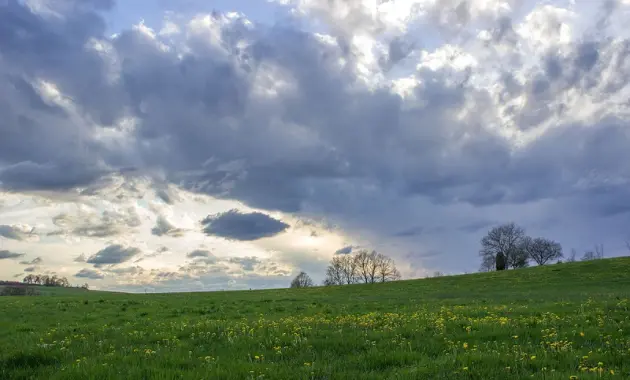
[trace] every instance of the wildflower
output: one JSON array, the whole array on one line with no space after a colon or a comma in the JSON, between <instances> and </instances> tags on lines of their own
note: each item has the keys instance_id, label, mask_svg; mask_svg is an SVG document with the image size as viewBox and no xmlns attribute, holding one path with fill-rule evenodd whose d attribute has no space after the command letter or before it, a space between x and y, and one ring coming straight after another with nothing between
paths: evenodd
<instances>
[{"instance_id":1,"label":"wildflower","mask_svg":"<svg viewBox=\"0 0 630 380\"><path fill-rule=\"evenodd\" d=\"M578 380L578 377L574 375L573 375L568 378L571 380Z\"/></svg>"},{"instance_id":2,"label":"wildflower","mask_svg":"<svg viewBox=\"0 0 630 380\"><path fill-rule=\"evenodd\" d=\"M465 371L468 371L470 369L467 367L463 367L464 372Z\"/></svg>"},{"instance_id":3,"label":"wildflower","mask_svg":"<svg viewBox=\"0 0 630 380\"><path fill-rule=\"evenodd\" d=\"M468 343L463 343L463 347L464 349L468 349Z\"/></svg>"},{"instance_id":4,"label":"wildflower","mask_svg":"<svg viewBox=\"0 0 630 380\"><path fill-rule=\"evenodd\" d=\"M580 332L580 336L583 337L585 336L584 332Z\"/></svg>"},{"instance_id":5,"label":"wildflower","mask_svg":"<svg viewBox=\"0 0 630 380\"><path fill-rule=\"evenodd\" d=\"M610 371L609 371L611 375L615 375L615 371L611 369Z\"/></svg>"},{"instance_id":6,"label":"wildflower","mask_svg":"<svg viewBox=\"0 0 630 380\"><path fill-rule=\"evenodd\" d=\"M536 358L536 356L534 355L530 357L531 360L535 360Z\"/></svg>"}]
</instances>

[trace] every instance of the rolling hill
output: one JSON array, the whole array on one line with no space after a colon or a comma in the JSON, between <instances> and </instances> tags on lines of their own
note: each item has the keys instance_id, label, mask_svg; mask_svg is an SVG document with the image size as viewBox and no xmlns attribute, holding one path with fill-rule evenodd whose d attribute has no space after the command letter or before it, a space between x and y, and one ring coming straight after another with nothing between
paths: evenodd
<instances>
[{"instance_id":1,"label":"rolling hill","mask_svg":"<svg viewBox=\"0 0 630 380\"><path fill-rule=\"evenodd\" d=\"M404 281L382 284L251 291L133 295L98 292L79 292L43 297L0 297L0 379L416 379L573 379L630 378L630 258L616 258L507 271Z\"/></svg>"}]
</instances>

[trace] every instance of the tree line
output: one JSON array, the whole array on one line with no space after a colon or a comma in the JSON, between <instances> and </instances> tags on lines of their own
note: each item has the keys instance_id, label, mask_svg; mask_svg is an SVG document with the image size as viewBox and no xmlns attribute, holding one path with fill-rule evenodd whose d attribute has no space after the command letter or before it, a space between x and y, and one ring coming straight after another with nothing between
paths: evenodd
<instances>
[{"instance_id":1,"label":"tree line","mask_svg":"<svg viewBox=\"0 0 630 380\"><path fill-rule=\"evenodd\" d=\"M70 284L66 277L58 277L55 275L50 276L46 275L36 275L30 274L23 278L23 283L28 284L33 284L46 286L53 287L70 287Z\"/></svg>"},{"instance_id":2,"label":"tree line","mask_svg":"<svg viewBox=\"0 0 630 380\"><path fill-rule=\"evenodd\" d=\"M381 283L399 280L401 277L400 273L396 267L394 260L383 254L373 251L361 250L356 253L344 254L336 254L331 260L326 271L326 276L323 282L324 286L346 285L363 283L367 284L372 283ZM307 273L301 272L292 280L290 288L298 288L311 287L315 284Z\"/></svg>"},{"instance_id":3,"label":"tree line","mask_svg":"<svg viewBox=\"0 0 630 380\"><path fill-rule=\"evenodd\" d=\"M561 264L564 254L561 244L553 240L542 237L529 237L523 228L512 222L494 227L481 239L481 248L479 252L482 261L480 271L515 269L527 267L532 261L538 265L545 265L554 261ZM581 258L582 261L600 259L604 257L603 245L596 245L594 250L587 250ZM573 249L566 262L576 261L577 252Z\"/></svg>"},{"instance_id":4,"label":"tree line","mask_svg":"<svg viewBox=\"0 0 630 380\"><path fill-rule=\"evenodd\" d=\"M23 284L35 285L39 285L51 287L71 287L71 285L66 277L59 277L55 275L50 276L48 275L30 274L23 278ZM86 283L80 286L80 287L87 290L90 286Z\"/></svg>"}]
</instances>

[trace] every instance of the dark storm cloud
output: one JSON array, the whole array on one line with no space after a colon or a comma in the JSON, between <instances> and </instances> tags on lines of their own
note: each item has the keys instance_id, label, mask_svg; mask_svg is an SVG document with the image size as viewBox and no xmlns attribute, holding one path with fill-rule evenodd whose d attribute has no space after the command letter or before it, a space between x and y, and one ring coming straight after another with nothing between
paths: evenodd
<instances>
[{"instance_id":1,"label":"dark storm cloud","mask_svg":"<svg viewBox=\"0 0 630 380\"><path fill-rule=\"evenodd\" d=\"M125 262L140 254L142 252L137 248L131 248L133 247L126 248L120 245L111 245L106 248L89 257L86 262L93 265L98 268L109 265L117 265Z\"/></svg>"},{"instance_id":2,"label":"dark storm cloud","mask_svg":"<svg viewBox=\"0 0 630 380\"><path fill-rule=\"evenodd\" d=\"M86 185L109 173L96 167L87 167L77 163L53 164L49 163L43 164L38 164L28 161L24 161L0 170L0 180L4 188L15 190L38 190L42 189L57 190L67 190L77 186Z\"/></svg>"},{"instance_id":3,"label":"dark storm cloud","mask_svg":"<svg viewBox=\"0 0 630 380\"><path fill-rule=\"evenodd\" d=\"M104 275L98 271L91 269L82 269L73 276L77 278L100 279L104 279Z\"/></svg>"},{"instance_id":4,"label":"dark storm cloud","mask_svg":"<svg viewBox=\"0 0 630 380\"><path fill-rule=\"evenodd\" d=\"M242 213L237 210L232 210L207 217L200 222L204 226L203 231L208 235L222 237L231 240L249 241L256 240L277 235L288 229L289 225L260 212Z\"/></svg>"},{"instance_id":5,"label":"dark storm cloud","mask_svg":"<svg viewBox=\"0 0 630 380\"><path fill-rule=\"evenodd\" d=\"M352 194L343 192L358 180L370 182L383 192L392 187L404 196L419 195L428 196L440 203L467 202L482 206L500 203L520 202L558 195L539 184L558 175L556 167L535 178L521 176L520 168L534 172L536 159L525 151L514 158L506 141L483 128L489 121L490 113L469 114L465 122L454 119L459 111L472 105L479 109L493 109L488 91L468 86L451 86L447 75L439 70L421 70L416 74L422 81L414 90L416 97L425 100L424 106L404 109L400 97L385 90L356 92L354 85L357 74L349 67L339 67L337 58L354 59L337 46L324 43L307 33L287 28L249 28L240 20L217 14L211 21L220 28L228 51L218 51L202 39L202 31L192 30L189 41L195 52L181 59L160 47L156 41L139 30L126 30L110 43L117 58L128 61L118 86L105 81L107 64L105 56L75 49L72 53L88 64L77 75L66 66L58 67L58 76L72 72L73 76L58 78L73 97L97 119L113 119L120 108L120 101L127 100L141 122L135 137L148 143L135 152L153 165L166 169L168 178L194 190L241 200L253 206L293 212L301 210L304 204L315 204L327 212L344 211L342 206ZM625 69L601 62L620 62L612 42L597 41L578 44L547 77L535 76L526 87L527 105L516 117L523 129L544 121L554 115L547 104L573 85L588 89L601 78L604 68ZM85 160L29 163L16 161L17 168L49 168L52 174L58 169L69 177L50 175L51 180L60 181L63 187L91 181L102 172L84 165ZM266 99L255 95L253 68L262 69L264 64L279 67L286 78L290 78L297 92ZM75 82L84 75L94 76L105 100L80 92ZM305 126L301 139L273 126L274 116L283 115L286 124ZM31 27L43 22L15 3L6 9L22 14ZM69 41L76 41L98 34L98 26L80 25L80 33ZM462 8L450 3L443 6L443 12L453 12L459 23L472 5ZM374 29L371 20L357 17L343 27ZM406 55L399 39L392 41L389 53L398 59ZM78 20L78 14L99 17L89 10L72 8L69 20ZM243 40L250 41L245 53L234 50L231 44ZM45 50L55 54L70 49L75 45L58 43L59 48ZM501 36L512 27L503 17L498 24ZM527 189L537 189L530 195L518 194L524 181ZM153 145L161 136L171 136L168 144ZM16 183L11 168L4 171L9 183ZM216 128L204 129L205 120L217 120ZM228 128L221 120L236 120L238 128ZM591 77L576 83L577 73L586 73ZM162 189L157 194L167 202L173 201ZM38 173L33 176L35 186L44 177ZM586 168L571 167L578 177ZM204 105L191 113L191 103ZM418 134L418 125L430 126ZM362 14L361 5L356 3L357 15ZM241 161L237 168L225 164ZM95 153L105 154L104 149L95 149ZM450 150L448 146L460 146L458 150ZM46 187L59 186L49 182ZM211 159L207 165L198 165Z\"/></svg>"},{"instance_id":6,"label":"dark storm cloud","mask_svg":"<svg viewBox=\"0 0 630 380\"><path fill-rule=\"evenodd\" d=\"M380 76L380 70L364 74L358 69L361 56L348 37L359 31L378 36L386 25L384 19L372 17L360 1L347 2L353 13L339 12L339 3L319 1L311 11L332 26L334 37L328 41L290 26L251 25L241 18L218 13L178 25L184 32L164 39L139 28L125 30L115 37L105 36L105 24L97 11L111 5L107 2L51 2L64 17L57 18L36 14L17 0L0 4L0 51L4 52L0 73L0 165L0 187L18 189L61 189L90 184L102 175L137 166L133 173L158 172L168 182L221 198L236 199L256 208L324 215L344 226L390 236L402 233L406 240L431 239L430 234L406 234L408 227L422 225L427 205L437 205L436 218L457 220L454 229L471 221L461 219L462 209L495 220L503 217L494 207L510 207L511 217L528 216L529 205L553 200L570 210L584 204L586 225L591 218L616 216L623 211L630 177L630 139L627 130L630 43L625 36L577 35L575 43L552 47L536 55L524 48L531 42L515 31L526 21L490 12L478 2L441 1L426 16L441 29L457 34L468 25L486 27L491 36L481 51L471 42L441 66L410 69L414 82L404 98L385 85L363 82ZM237 240L253 240L285 231L289 226L263 214L230 212L203 220L205 233ZM383 41L385 69L418 57L406 35L395 32L395 38ZM548 16L538 28L546 42L554 40L559 23ZM115 230L99 222L91 229L75 231L84 236L110 236ZM451 64L466 53L472 55L478 64L455 69ZM505 135L526 134L537 134L520 146ZM164 186L156 188L156 195L166 203L175 202ZM615 11L608 5L601 28L614 22ZM165 234L173 227L158 220L154 233ZM118 126L125 116L134 121L133 129ZM480 232L464 228L460 233L473 234ZM45 83L55 84L58 94ZM417 198L427 202L418 207Z\"/></svg>"},{"instance_id":7,"label":"dark storm cloud","mask_svg":"<svg viewBox=\"0 0 630 380\"><path fill-rule=\"evenodd\" d=\"M7 259L13 259L18 258L24 256L24 254L12 252L7 250L0 250L0 260Z\"/></svg>"},{"instance_id":8,"label":"dark storm cloud","mask_svg":"<svg viewBox=\"0 0 630 380\"><path fill-rule=\"evenodd\" d=\"M119 111L122 98L114 94L116 90L106 82L107 63L96 49L85 49L93 38L101 38L105 30L105 22L96 12L114 5L109 1L62 1L46 2L53 12L58 12L62 17L36 13L23 2L10 0L0 3L0 49L3 53L3 60L0 66L0 87L4 89L0 97L0 111L3 116L0 122L0 160L4 165L0 170L1 187L17 190L38 190L42 189L63 190L79 185L86 185L111 169L107 165L103 166L97 156L106 150L92 135L93 129L84 121L80 121L71 115L71 111L59 102L52 100L55 96L43 81L56 85L58 89L72 95L64 100L81 98L81 104L94 120L105 123L112 122Z\"/></svg>"},{"instance_id":9,"label":"dark storm cloud","mask_svg":"<svg viewBox=\"0 0 630 380\"><path fill-rule=\"evenodd\" d=\"M4 237L8 239L18 240L22 240L22 236L23 236L22 232L18 229L12 226L8 225L0 225L0 237Z\"/></svg>"}]
</instances>

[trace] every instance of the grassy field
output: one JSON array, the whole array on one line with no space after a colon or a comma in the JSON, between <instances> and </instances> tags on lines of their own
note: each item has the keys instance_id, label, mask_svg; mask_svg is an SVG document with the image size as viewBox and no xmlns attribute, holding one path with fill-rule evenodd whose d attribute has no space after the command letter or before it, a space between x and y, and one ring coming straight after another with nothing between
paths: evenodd
<instances>
[{"instance_id":1,"label":"grassy field","mask_svg":"<svg viewBox=\"0 0 630 380\"><path fill-rule=\"evenodd\" d=\"M0 379L403 379L630 379L630 258L589 261L506 272L447 277L384 284L292 290L136 295L86 292L45 297L0 297Z\"/></svg>"}]
</instances>

